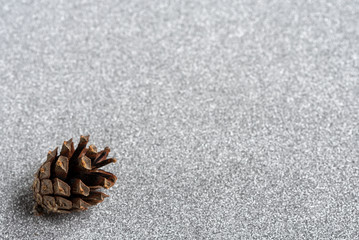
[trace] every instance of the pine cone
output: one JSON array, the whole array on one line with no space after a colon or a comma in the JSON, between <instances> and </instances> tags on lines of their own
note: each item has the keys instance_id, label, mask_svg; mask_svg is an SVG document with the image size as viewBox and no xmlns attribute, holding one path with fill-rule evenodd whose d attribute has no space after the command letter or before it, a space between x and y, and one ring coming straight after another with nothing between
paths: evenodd
<instances>
[{"instance_id":1,"label":"pine cone","mask_svg":"<svg viewBox=\"0 0 359 240\"><path fill-rule=\"evenodd\" d=\"M97 152L96 146L90 145L87 149L86 146L89 140L89 136L80 136L80 142L75 150L72 140L64 141L59 157L57 154L57 148L53 151L49 151L46 160L37 172L32 186L36 203L34 207L37 214L46 213L68 213L74 211L82 211L88 209L88 207L102 202L107 195L97 190L102 187L107 189L113 186L117 179L117 177L111 173L98 169L117 160L113 158L106 159L110 151L107 146L103 151Z\"/></svg>"}]
</instances>

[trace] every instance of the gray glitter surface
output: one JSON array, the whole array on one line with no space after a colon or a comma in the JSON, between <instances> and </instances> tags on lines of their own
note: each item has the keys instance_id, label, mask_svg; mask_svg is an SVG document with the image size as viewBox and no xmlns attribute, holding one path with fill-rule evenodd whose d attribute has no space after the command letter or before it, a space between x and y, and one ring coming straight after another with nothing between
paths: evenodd
<instances>
[{"instance_id":1,"label":"gray glitter surface","mask_svg":"<svg viewBox=\"0 0 359 240\"><path fill-rule=\"evenodd\" d=\"M1 239L359 239L359 1L146 1L20 1L0 0L0 151ZM32 198L30 187L34 173L49 150L72 137L77 142L80 134L91 134L90 142L100 147L110 146L119 162L105 168L119 176L117 184L105 192L111 195L103 203L86 212L50 217L36 217L31 214Z\"/></svg>"}]
</instances>

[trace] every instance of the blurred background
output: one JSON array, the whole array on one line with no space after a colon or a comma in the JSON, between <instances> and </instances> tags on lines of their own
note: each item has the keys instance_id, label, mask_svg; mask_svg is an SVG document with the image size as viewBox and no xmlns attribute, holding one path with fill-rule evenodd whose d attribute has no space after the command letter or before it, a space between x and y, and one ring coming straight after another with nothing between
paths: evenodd
<instances>
[{"instance_id":1,"label":"blurred background","mask_svg":"<svg viewBox=\"0 0 359 240\"><path fill-rule=\"evenodd\" d=\"M359 215L359 126L359 5L357 1L103 1L22 1L0 0L0 160L1 236L5 239L288 239L354 239L358 237ZM81 134L91 134L90 142L100 148L108 146L119 161L106 169L118 175L117 185L105 192L111 195L102 204L86 212L54 217L36 217L31 214L33 201L30 187L34 174L49 150L72 137L76 143Z\"/></svg>"}]
</instances>

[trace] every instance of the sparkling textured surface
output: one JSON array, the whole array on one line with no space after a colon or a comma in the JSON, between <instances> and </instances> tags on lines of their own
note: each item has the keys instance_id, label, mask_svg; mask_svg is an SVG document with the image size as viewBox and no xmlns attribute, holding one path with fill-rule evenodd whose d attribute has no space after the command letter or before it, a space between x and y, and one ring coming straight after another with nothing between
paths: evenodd
<instances>
[{"instance_id":1,"label":"sparkling textured surface","mask_svg":"<svg viewBox=\"0 0 359 240\"><path fill-rule=\"evenodd\" d=\"M0 153L1 237L7 239L121 239L167 238L268 239L330 238L355 239L359 234L359 103L359 5L357 1L241 1L76 1L20 1L0 0L0 134L1 138ZM119 161L105 168L119 176L116 185L105 193L111 195L103 203L87 212L61 216L39 217L31 215L32 199L30 188L34 173L49 150L71 137L77 142L80 134L91 134L90 142L101 148L108 145Z\"/></svg>"}]
</instances>

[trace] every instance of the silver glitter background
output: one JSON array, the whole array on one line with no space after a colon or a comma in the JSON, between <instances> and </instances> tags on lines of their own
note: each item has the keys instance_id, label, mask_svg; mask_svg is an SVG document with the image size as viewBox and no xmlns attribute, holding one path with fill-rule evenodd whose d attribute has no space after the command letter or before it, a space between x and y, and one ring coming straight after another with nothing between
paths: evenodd
<instances>
[{"instance_id":1,"label":"silver glitter background","mask_svg":"<svg viewBox=\"0 0 359 240\"><path fill-rule=\"evenodd\" d=\"M358 1L146 1L28 1L0 0L0 151L1 239L340 239L354 239L359 237L359 5ZM33 175L48 151L71 137L77 142L80 134L91 134L90 142L100 147L110 146L119 162L105 168L119 176L118 183L107 192L111 196L101 204L86 212L63 216L39 217L31 215L32 201L30 187Z\"/></svg>"}]
</instances>

